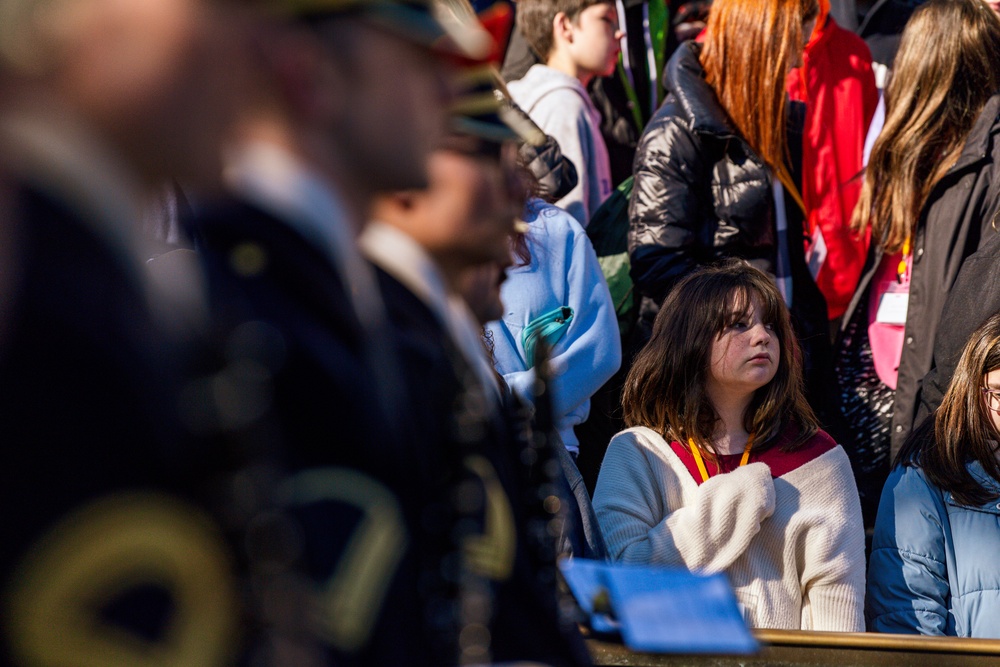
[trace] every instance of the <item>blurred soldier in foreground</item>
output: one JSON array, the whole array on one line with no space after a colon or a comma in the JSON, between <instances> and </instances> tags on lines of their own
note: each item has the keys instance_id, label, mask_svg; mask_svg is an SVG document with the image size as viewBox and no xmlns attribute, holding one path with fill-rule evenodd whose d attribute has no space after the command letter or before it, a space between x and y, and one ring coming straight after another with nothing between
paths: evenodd
<instances>
[{"instance_id":1,"label":"blurred soldier in foreground","mask_svg":"<svg viewBox=\"0 0 1000 667\"><path fill-rule=\"evenodd\" d=\"M382 192L427 186L427 155L443 138L449 97L443 52L472 58L490 49L489 37L424 2L318 0L313 2L266 3L279 10L256 39L254 94L247 98L224 168L228 196L195 216L194 231L210 283L215 314L235 330L250 328L273 341L276 353L267 367L274 388L270 416L276 428L272 447L285 469L284 477L264 492L276 500L272 513L263 516L249 555L261 616L270 624L257 654L265 663L297 665L329 664L440 665L457 661L442 645L458 646L457 634L443 639L429 634L423 621L448 612L447 603L435 606L447 564L427 549L425 524L449 519L426 514L418 472L422 459L397 361L397 349L371 267L360 255L356 243L373 197Z\"/></svg>"},{"instance_id":2,"label":"blurred soldier in foreground","mask_svg":"<svg viewBox=\"0 0 1000 667\"><path fill-rule=\"evenodd\" d=\"M498 377L485 353L479 326L460 293L468 272L490 264L504 267L510 263L510 235L528 192L517 172L517 128L525 128L523 120L498 104L489 68L471 68L459 75L459 97L453 109L450 131L429 158L430 187L398 192L380 199L373 210L374 221L362 235L362 247L377 266L389 316L404 340L401 359L419 423L412 440L422 454L410 476L422 482L423 503L439 525L436 541L427 546L455 552L443 577L438 577L438 606L451 612L428 620L430 634L446 646L449 636L463 640L437 663L483 664L492 660L538 660L555 665L587 664L586 651L575 628L560 625L555 582L555 491L545 465L552 455L520 439L515 422L502 405Z\"/></svg>"},{"instance_id":3,"label":"blurred soldier in foreground","mask_svg":"<svg viewBox=\"0 0 1000 667\"><path fill-rule=\"evenodd\" d=\"M189 274L171 274L167 285L147 278L138 212L148 187L171 177L206 186L219 169L217 139L230 120L229 82L241 79L229 25L199 0L73 1L0 0L0 264L0 452L0 464L7 472L0 496L7 511L0 557L0 665L142 664L154 650L169 663L199 665L224 664L233 654L241 616L229 549L199 505L209 452L195 452L177 405L188 356L175 324L199 320L197 281Z\"/></svg>"}]
</instances>

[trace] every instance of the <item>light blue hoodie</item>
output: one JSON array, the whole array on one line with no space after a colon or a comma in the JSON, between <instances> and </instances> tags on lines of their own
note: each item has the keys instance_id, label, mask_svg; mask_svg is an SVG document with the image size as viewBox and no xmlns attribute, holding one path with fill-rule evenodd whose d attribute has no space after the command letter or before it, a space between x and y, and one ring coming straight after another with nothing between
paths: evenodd
<instances>
[{"instance_id":1,"label":"light blue hoodie","mask_svg":"<svg viewBox=\"0 0 1000 667\"><path fill-rule=\"evenodd\" d=\"M500 290L505 312L501 320L489 323L486 328L492 333L497 368L514 392L530 401L536 371L528 369L520 334L530 321L561 306L569 306L575 313L565 334L551 351L553 412L557 429L568 451L577 453L580 445L572 429L589 415L590 397L620 368L621 348L617 320L612 300L593 247L585 232L575 219L565 211L537 199L529 202L524 212L524 219L529 225L527 240L531 255L530 264L508 268L507 279Z\"/></svg>"}]
</instances>

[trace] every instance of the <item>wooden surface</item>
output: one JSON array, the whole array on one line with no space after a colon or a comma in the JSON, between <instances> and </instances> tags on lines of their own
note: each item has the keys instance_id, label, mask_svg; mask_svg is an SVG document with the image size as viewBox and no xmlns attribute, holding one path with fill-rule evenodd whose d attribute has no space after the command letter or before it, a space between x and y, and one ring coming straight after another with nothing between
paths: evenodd
<instances>
[{"instance_id":1,"label":"wooden surface","mask_svg":"<svg viewBox=\"0 0 1000 667\"><path fill-rule=\"evenodd\" d=\"M822 666L855 667L881 666L904 667L1000 666L1000 640L966 639L868 633L834 633L793 631L762 630L754 632L762 646L761 653L749 656L731 656L651 655L632 652L622 645L592 639L587 641L597 667L625 666L638 667L814 667Z\"/></svg>"}]
</instances>

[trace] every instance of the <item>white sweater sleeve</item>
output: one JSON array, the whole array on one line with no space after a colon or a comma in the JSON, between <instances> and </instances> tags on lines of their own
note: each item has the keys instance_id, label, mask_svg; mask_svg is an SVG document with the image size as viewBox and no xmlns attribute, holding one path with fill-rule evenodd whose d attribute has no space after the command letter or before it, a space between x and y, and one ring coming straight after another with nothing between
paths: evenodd
<instances>
[{"instance_id":1,"label":"white sweater sleeve","mask_svg":"<svg viewBox=\"0 0 1000 667\"><path fill-rule=\"evenodd\" d=\"M684 566L693 571L711 573L723 571L744 553L762 523L774 512L775 492L769 468L763 463L750 464L725 475L718 475L697 487L693 479L681 480L682 475L691 476L663 440L657 436L662 446L658 452L642 437L637 437L634 430L615 435L604 458L594 497L594 508L612 560L648 564Z\"/></svg>"},{"instance_id":2,"label":"white sweater sleeve","mask_svg":"<svg viewBox=\"0 0 1000 667\"><path fill-rule=\"evenodd\" d=\"M804 565L801 577L803 596L803 628L825 631L864 631L865 558L864 549L864 530L858 493L847 455L842 448L838 447L809 464L809 476L797 484L801 493L801 512L806 530L799 542Z\"/></svg>"}]
</instances>

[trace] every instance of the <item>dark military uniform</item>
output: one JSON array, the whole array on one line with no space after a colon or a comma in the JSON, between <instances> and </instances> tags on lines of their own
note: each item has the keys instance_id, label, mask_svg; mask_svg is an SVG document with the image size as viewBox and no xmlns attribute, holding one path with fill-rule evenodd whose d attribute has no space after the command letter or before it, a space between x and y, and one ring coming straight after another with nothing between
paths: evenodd
<instances>
[{"instance_id":1,"label":"dark military uniform","mask_svg":"<svg viewBox=\"0 0 1000 667\"><path fill-rule=\"evenodd\" d=\"M557 512L544 500L557 493L554 478L561 473L548 448L533 443L523 418L511 403L501 406L496 395L485 394L480 380L431 308L388 272L379 269L379 279L390 320L401 337L401 359L412 405L421 422L410 443L422 456L422 465L418 469L430 517L451 519L446 523L430 522L431 526L442 526L439 535L426 535L429 547L438 549L447 544L463 558L441 560L449 569L442 580L459 582L450 602L445 598L430 601L435 609L446 603L450 614L428 620L440 626L430 628L446 646L449 625L453 640L470 625L483 625L480 661L536 660L556 666L590 663L578 631L562 623L557 606L554 533L550 531ZM509 516L509 524L493 519L498 516Z\"/></svg>"},{"instance_id":2,"label":"dark military uniform","mask_svg":"<svg viewBox=\"0 0 1000 667\"><path fill-rule=\"evenodd\" d=\"M0 461L6 474L0 493L7 511L0 557L2 632L0 639L0 664L79 664L84 661L123 664L139 662L154 648L179 665L197 656L198 665L224 664L234 653L241 611L231 550L206 501L216 459L186 428L177 399L194 360L183 336L177 336L155 312L156 288L147 280L140 250L129 242L131 221L117 193L102 190L84 175L5 139L3 155L15 173L0 174L6 193L2 222L9 255L4 267L0 321ZM175 309L171 317L182 322L189 314Z\"/></svg>"},{"instance_id":3,"label":"dark military uniform","mask_svg":"<svg viewBox=\"0 0 1000 667\"><path fill-rule=\"evenodd\" d=\"M292 223L234 198L205 210L195 220L194 231L208 276L214 312L231 331L254 330L273 340L274 356L268 370L273 392L268 420L275 428L269 445L283 473L271 487L276 517L262 562L250 564L251 570L268 571L274 586L261 599L261 613L275 624L264 632L268 661L284 662L275 652L289 642L306 651L319 651L318 662L332 664L409 664L429 651L419 626L415 532L419 522L414 499L416 455L403 435L408 413L402 404L391 410L377 381L387 373L374 368L374 364L392 364L394 349L374 349L371 328L359 319L340 271L316 244L305 238ZM276 610L299 603L314 607L319 620L306 617L275 618ZM305 586L301 599L294 591L297 585ZM269 553L271 547L282 553L281 559ZM279 576L270 571L277 567L285 573Z\"/></svg>"}]
</instances>

